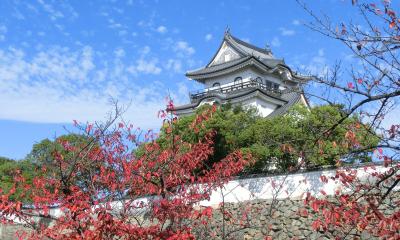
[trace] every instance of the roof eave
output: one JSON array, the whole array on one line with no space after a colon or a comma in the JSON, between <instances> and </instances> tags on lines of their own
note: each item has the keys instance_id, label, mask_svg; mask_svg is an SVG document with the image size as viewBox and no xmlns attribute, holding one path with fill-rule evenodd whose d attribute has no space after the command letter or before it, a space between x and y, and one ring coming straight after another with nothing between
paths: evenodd
<instances>
[{"instance_id":1,"label":"roof eave","mask_svg":"<svg viewBox=\"0 0 400 240\"><path fill-rule=\"evenodd\" d=\"M189 72L186 73L185 76L191 79L198 81L201 79L206 79L230 73L235 71L239 69L250 65L255 66L262 70L267 71L272 68L263 63L253 56L246 58L234 65L208 73L201 74L197 74Z\"/></svg>"},{"instance_id":2,"label":"roof eave","mask_svg":"<svg viewBox=\"0 0 400 240\"><path fill-rule=\"evenodd\" d=\"M197 108L203 101L209 98L217 98L223 101L227 101L235 99L240 98L247 95L250 97L253 97L262 96L271 100L273 99L274 103L278 105L282 106L288 103L288 101L272 95L262 90L258 89L250 89L252 90L242 92L242 93L238 94L234 94L224 97L217 95L212 95L206 96L193 103L183 105L179 106L176 106L174 110L178 111L182 111L184 110ZM263 95L258 95L258 93L262 94Z\"/></svg>"}]
</instances>

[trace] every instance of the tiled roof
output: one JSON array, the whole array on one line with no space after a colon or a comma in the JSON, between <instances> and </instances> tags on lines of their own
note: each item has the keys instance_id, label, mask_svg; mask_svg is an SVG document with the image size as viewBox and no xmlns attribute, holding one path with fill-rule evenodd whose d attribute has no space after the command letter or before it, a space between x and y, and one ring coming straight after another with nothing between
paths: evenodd
<instances>
[{"instance_id":1,"label":"tiled roof","mask_svg":"<svg viewBox=\"0 0 400 240\"><path fill-rule=\"evenodd\" d=\"M282 60L274 59L260 59L253 56L247 56L245 57L244 57L227 62L215 65L213 65L209 67L199 69L192 71L186 73L186 76L191 77L215 73L232 68L232 71L236 70L237 67L241 67L241 64L245 64L248 61L252 59L256 60L259 63L266 66L266 67L270 69L275 67L280 64L284 64ZM249 64L251 64L250 61Z\"/></svg>"},{"instance_id":2,"label":"tiled roof","mask_svg":"<svg viewBox=\"0 0 400 240\"><path fill-rule=\"evenodd\" d=\"M255 89L249 89L249 91L245 91L234 94L216 94L212 96L208 96L205 98L214 98L214 97L218 98L224 102L226 102L234 98L235 98L250 94L250 92L259 91L266 95L266 96L274 98L281 101L282 105L275 110L270 114L266 117L272 117L284 114L289 110L289 108L300 102L302 93L298 90L299 89L295 90L284 91L280 97L278 98L269 94L265 91L259 89L253 90ZM189 104L178 106L174 109L177 111L188 109L193 109L197 107L200 103L202 101L197 101L197 102Z\"/></svg>"},{"instance_id":3,"label":"tiled roof","mask_svg":"<svg viewBox=\"0 0 400 240\"><path fill-rule=\"evenodd\" d=\"M288 102L275 110L270 114L266 117L272 117L284 114L285 113L289 110L289 108L300 102L301 98L301 93L298 91L294 91L294 90L289 92L281 94L281 98L287 101Z\"/></svg>"},{"instance_id":4,"label":"tiled roof","mask_svg":"<svg viewBox=\"0 0 400 240\"><path fill-rule=\"evenodd\" d=\"M190 71L186 73L186 76L201 75L216 72L226 69L231 67L236 66L250 59L252 57L250 56L246 56L248 57L244 57L227 62L220 64L214 65L209 67L197 69L197 70Z\"/></svg>"},{"instance_id":5,"label":"tiled roof","mask_svg":"<svg viewBox=\"0 0 400 240\"><path fill-rule=\"evenodd\" d=\"M226 41L237 50L241 52L244 55L250 56L251 55L259 57L265 59L272 59L274 58L270 49L263 49L248 43L237 38L233 36L228 32L226 32L224 36L224 40Z\"/></svg>"},{"instance_id":6,"label":"tiled roof","mask_svg":"<svg viewBox=\"0 0 400 240\"><path fill-rule=\"evenodd\" d=\"M203 78L209 77L213 77L217 73L222 74L226 74L222 71L232 68L232 71L236 70L240 65L248 60L252 59L256 59L259 63L264 65L270 69L280 65L290 70L290 68L286 66L283 60L274 58L271 51L267 49L263 49L243 41L233 36L228 32L226 32L220 47L220 49L225 41L230 47L231 47L238 52L239 58L224 63L216 64L213 61L219 51L217 51L213 58L206 66L199 69L187 72L186 75L187 77L199 80L198 77ZM204 76L209 74L214 74L211 76Z\"/></svg>"}]
</instances>

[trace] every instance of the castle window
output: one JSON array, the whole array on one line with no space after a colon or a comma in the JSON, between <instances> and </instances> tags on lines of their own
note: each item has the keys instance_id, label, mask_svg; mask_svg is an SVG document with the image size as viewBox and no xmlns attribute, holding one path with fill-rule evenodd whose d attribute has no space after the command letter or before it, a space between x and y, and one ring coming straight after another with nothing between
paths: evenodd
<instances>
[{"instance_id":1,"label":"castle window","mask_svg":"<svg viewBox=\"0 0 400 240\"><path fill-rule=\"evenodd\" d=\"M215 82L213 85L213 87L216 87L214 88L219 87L220 87L220 83L219 82Z\"/></svg>"},{"instance_id":2,"label":"castle window","mask_svg":"<svg viewBox=\"0 0 400 240\"><path fill-rule=\"evenodd\" d=\"M234 80L234 85L239 84L243 83L242 82L242 77L236 77Z\"/></svg>"},{"instance_id":3,"label":"castle window","mask_svg":"<svg viewBox=\"0 0 400 240\"><path fill-rule=\"evenodd\" d=\"M266 81L267 90L268 89L272 89L272 82L268 81Z\"/></svg>"},{"instance_id":4,"label":"castle window","mask_svg":"<svg viewBox=\"0 0 400 240\"><path fill-rule=\"evenodd\" d=\"M274 84L274 90L279 90L279 84Z\"/></svg>"}]
</instances>

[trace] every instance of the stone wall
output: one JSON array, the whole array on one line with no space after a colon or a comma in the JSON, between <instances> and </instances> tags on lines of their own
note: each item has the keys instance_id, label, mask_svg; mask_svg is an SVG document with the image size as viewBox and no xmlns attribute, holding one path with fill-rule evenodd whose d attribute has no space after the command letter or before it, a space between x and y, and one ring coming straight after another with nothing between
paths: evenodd
<instances>
[{"instance_id":1,"label":"stone wall","mask_svg":"<svg viewBox=\"0 0 400 240\"><path fill-rule=\"evenodd\" d=\"M226 203L223 208L218 208L214 209L213 215L206 225L202 223L194 227L197 239L232 239L236 240L255 239L265 239L265 236L270 236L274 239L319 239L323 240L328 239L333 239L340 234L333 230L325 233L312 230L312 223L315 219L315 215L311 214L307 216L301 214L301 210L306 209L311 213L311 209L304 205L304 201L300 199L284 199L282 200L256 200L237 203ZM19 230L26 230L20 225L0 225L0 240L12 240L17 239L15 233ZM378 239L364 232L356 233L353 231L348 237L348 239Z\"/></svg>"},{"instance_id":2,"label":"stone wall","mask_svg":"<svg viewBox=\"0 0 400 240\"><path fill-rule=\"evenodd\" d=\"M313 210L304 205L304 200L286 199L277 201L265 200L257 200L239 203L226 203L224 209L216 209L212 217L207 226L202 226L196 229L197 239L265 239L267 235L275 239L319 239L323 240L328 239L333 239L341 233L334 230L328 231L327 233L312 230L312 222L316 219L316 215L310 214L306 215L300 213L305 209L310 212ZM348 239L378 239L365 232L357 232L354 230L348 235ZM223 210L226 214L221 214Z\"/></svg>"},{"instance_id":3,"label":"stone wall","mask_svg":"<svg viewBox=\"0 0 400 240\"><path fill-rule=\"evenodd\" d=\"M329 195L333 194L335 190L341 184L331 182L327 184L320 183L320 175L331 176L335 174L335 170L324 170L286 175L264 176L234 180L229 182L221 189L215 190L211 195L209 200L200 203L200 207L210 206L215 208L213 217L207 226L200 225L195 227L196 233L199 239L222 239L225 233L225 239L264 239L266 235L270 235L274 239L333 239L338 233L334 231L323 233L312 230L311 225L313 221L313 217L305 217L300 215L300 210L305 208L302 197L305 192L308 192L315 196L321 196L320 191L322 189ZM15 232L19 229L23 229L22 225L7 226L9 225L0 225L0 240L16 239ZM58 217L62 215L61 209L54 208L49 213L54 217ZM369 239L375 239L365 233L359 233L354 238ZM116 202L112 207L117 211L124 202ZM365 178L367 174L364 170L360 172L359 178ZM377 166L375 171L383 171L386 169L381 166ZM386 214L391 214L389 209L384 209ZM400 189L399 185L395 189L397 194ZM149 199L143 198L136 201L146 201ZM225 203L223 208L219 207L221 202ZM272 185L281 186L277 188ZM389 199L394 203L393 199ZM225 210L225 214L221 213Z\"/></svg>"},{"instance_id":4,"label":"stone wall","mask_svg":"<svg viewBox=\"0 0 400 240\"><path fill-rule=\"evenodd\" d=\"M30 231L21 225L4 225L0 224L0 239L3 240L13 240L18 239L17 236L17 232L20 231Z\"/></svg>"}]
</instances>

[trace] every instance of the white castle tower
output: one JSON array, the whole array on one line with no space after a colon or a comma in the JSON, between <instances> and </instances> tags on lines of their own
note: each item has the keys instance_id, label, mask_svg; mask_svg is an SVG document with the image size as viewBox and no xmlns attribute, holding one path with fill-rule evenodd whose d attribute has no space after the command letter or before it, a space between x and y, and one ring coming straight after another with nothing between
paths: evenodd
<instances>
[{"instance_id":1,"label":"white castle tower","mask_svg":"<svg viewBox=\"0 0 400 240\"><path fill-rule=\"evenodd\" d=\"M263 117L279 115L287 111L287 109L297 103L308 105L302 91L301 84L306 82L309 78L302 76L296 74L281 60L274 57L270 49L264 49L257 47L238 39L230 34L228 29L224 35L222 42L218 50L207 65L203 68L187 72L186 76L204 85L204 89L190 94L190 103L175 107L176 115L181 116L191 114L202 104L218 104L231 103L232 105L255 106Z\"/></svg>"}]
</instances>

